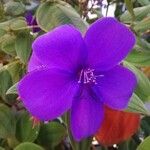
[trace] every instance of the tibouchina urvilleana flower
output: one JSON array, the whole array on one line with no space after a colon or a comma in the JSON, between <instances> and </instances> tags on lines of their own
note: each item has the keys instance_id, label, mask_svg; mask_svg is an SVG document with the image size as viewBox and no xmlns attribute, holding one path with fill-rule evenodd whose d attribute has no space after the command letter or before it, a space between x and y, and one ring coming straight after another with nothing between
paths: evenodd
<instances>
[{"instance_id":1,"label":"tibouchina urvilleana flower","mask_svg":"<svg viewBox=\"0 0 150 150\"><path fill-rule=\"evenodd\" d=\"M104 115L105 116L101 126L99 130L98 131L95 136L99 143L106 146L110 146L114 144L117 144L121 142L130 138L138 129L140 125L140 115L138 114L126 112L116 110L110 109L112 108L105 107L104 112L105 112Z\"/></svg>"},{"instance_id":2,"label":"tibouchina urvilleana flower","mask_svg":"<svg viewBox=\"0 0 150 150\"><path fill-rule=\"evenodd\" d=\"M36 19L32 14L30 11L28 12L27 12L25 16L27 24L30 26L32 26L32 29L33 33L39 32L41 30L38 26L37 28L37 23Z\"/></svg>"},{"instance_id":3,"label":"tibouchina urvilleana flower","mask_svg":"<svg viewBox=\"0 0 150 150\"><path fill-rule=\"evenodd\" d=\"M44 121L51 120L61 115L69 109L71 110L71 130L74 138L78 141L89 136L94 134L100 126L104 117L104 104L115 109L124 109L127 105L136 85L136 76L129 70L118 64L124 59L133 47L135 43L135 38L132 32L124 25L118 22L116 19L107 17L99 20L90 26L86 33L83 37L77 29L71 25L62 25L47 33L39 37L34 41L32 46L33 50L33 53L29 63L28 69L29 73L19 82L18 89L19 94L25 106L32 115Z\"/></svg>"}]
</instances>

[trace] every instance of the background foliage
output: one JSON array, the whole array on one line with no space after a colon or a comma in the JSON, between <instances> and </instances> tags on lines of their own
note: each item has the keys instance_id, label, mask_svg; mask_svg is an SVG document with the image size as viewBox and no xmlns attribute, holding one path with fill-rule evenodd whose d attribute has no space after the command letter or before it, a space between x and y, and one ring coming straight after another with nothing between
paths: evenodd
<instances>
[{"instance_id":1,"label":"background foliage","mask_svg":"<svg viewBox=\"0 0 150 150\"><path fill-rule=\"evenodd\" d=\"M141 114L142 119L139 131L129 140L119 144L116 148L112 147L103 147L100 145L92 145L91 142L84 142L78 143L78 150L87 150L86 146L91 144L91 149L104 150L111 150L115 149L122 150L149 150L150 144L150 102L149 104L150 96L150 17L150 0L108 0L106 5L102 3L103 0L40 0L0 0L0 146L0 150L45 150L72 150L69 139L64 118L59 118L51 122L39 123L35 120L34 121L23 106L17 95L16 87L17 83L26 72L26 67L31 54L31 45L33 40L38 36L48 31L61 24L70 23L80 29L83 34L84 34L88 26L93 22L99 18L107 15L110 7L115 4L115 17L128 26L136 34L137 42L134 48L123 63L135 73L138 79L138 85L129 105L127 110ZM37 25L33 24L29 26L25 17L27 12L31 12L37 21ZM42 29L38 32L34 33L34 29L38 27ZM106 9L106 13L101 13L104 8Z\"/></svg>"}]
</instances>

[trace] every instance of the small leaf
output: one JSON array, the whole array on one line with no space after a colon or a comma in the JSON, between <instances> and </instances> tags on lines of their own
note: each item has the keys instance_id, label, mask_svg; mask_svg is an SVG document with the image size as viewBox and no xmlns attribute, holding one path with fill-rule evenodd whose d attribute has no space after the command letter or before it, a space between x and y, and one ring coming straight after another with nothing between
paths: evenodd
<instances>
[{"instance_id":1,"label":"small leaf","mask_svg":"<svg viewBox=\"0 0 150 150\"><path fill-rule=\"evenodd\" d=\"M124 62L124 65L132 71L134 72L137 78L137 80L138 84L135 92L142 100L142 101L146 101L149 100L150 92L150 82L148 78L144 73L128 62Z\"/></svg>"},{"instance_id":2,"label":"small leaf","mask_svg":"<svg viewBox=\"0 0 150 150\"><path fill-rule=\"evenodd\" d=\"M16 30L14 31L18 30L21 30L23 28L24 30L27 26L27 22L26 24L25 18L21 17L16 17L18 18L14 18L10 20L3 22L0 23L0 29L10 32L8 31L12 30Z\"/></svg>"},{"instance_id":3,"label":"small leaf","mask_svg":"<svg viewBox=\"0 0 150 150\"><path fill-rule=\"evenodd\" d=\"M150 136L149 136L138 146L137 150L149 150L150 146Z\"/></svg>"},{"instance_id":4,"label":"small leaf","mask_svg":"<svg viewBox=\"0 0 150 150\"><path fill-rule=\"evenodd\" d=\"M63 139L66 135L66 130L64 126L60 123L58 122L54 122L54 121L47 124L44 124L42 125L39 133L38 140L40 143L40 144L49 148L53 147L59 144Z\"/></svg>"},{"instance_id":5,"label":"small leaf","mask_svg":"<svg viewBox=\"0 0 150 150\"><path fill-rule=\"evenodd\" d=\"M0 96L4 99L5 99L6 93L6 92L10 87L12 84L12 80L11 76L8 71L4 68L3 67L0 71Z\"/></svg>"},{"instance_id":6,"label":"small leaf","mask_svg":"<svg viewBox=\"0 0 150 150\"><path fill-rule=\"evenodd\" d=\"M148 0L137 0L138 2L139 3L144 6L145 5L149 5L150 3L150 1Z\"/></svg>"},{"instance_id":7,"label":"small leaf","mask_svg":"<svg viewBox=\"0 0 150 150\"><path fill-rule=\"evenodd\" d=\"M87 23L84 21L82 19L78 13L67 3L62 1L57 1L55 2L46 2L41 5L40 6L37 11L36 17L39 25L43 30L47 32L48 31L60 25L65 24L72 24L76 27L80 29L84 33L87 27Z\"/></svg>"},{"instance_id":8,"label":"small leaf","mask_svg":"<svg viewBox=\"0 0 150 150\"><path fill-rule=\"evenodd\" d=\"M150 5L146 5L148 6L138 7L133 9L135 15L135 19L136 21L140 21L148 15L149 12L150 14ZM127 23L131 23L132 19L130 14L129 11L125 11L125 13L124 13L120 16L120 20Z\"/></svg>"},{"instance_id":9,"label":"small leaf","mask_svg":"<svg viewBox=\"0 0 150 150\"><path fill-rule=\"evenodd\" d=\"M131 112L140 113L146 115L150 115L150 113L146 108L144 105L144 104L136 94L133 94L130 101L128 105L128 108L125 110Z\"/></svg>"},{"instance_id":10,"label":"small leaf","mask_svg":"<svg viewBox=\"0 0 150 150\"><path fill-rule=\"evenodd\" d=\"M39 131L39 126L35 126L33 129L33 124L31 119L30 118L29 114L26 112L25 112L21 114L17 122L17 126L16 139L17 137L18 141L23 142L34 142L38 135Z\"/></svg>"},{"instance_id":11,"label":"small leaf","mask_svg":"<svg viewBox=\"0 0 150 150\"><path fill-rule=\"evenodd\" d=\"M6 105L0 104L0 123L1 121L0 126L0 138L9 138L14 136L15 134L16 126L16 122L15 117L10 108L9 109Z\"/></svg>"},{"instance_id":12,"label":"small leaf","mask_svg":"<svg viewBox=\"0 0 150 150\"><path fill-rule=\"evenodd\" d=\"M1 47L2 51L3 51L7 54L14 56L16 55L15 46L15 36L9 35L10 34L6 34L2 37L1 38Z\"/></svg>"},{"instance_id":13,"label":"small leaf","mask_svg":"<svg viewBox=\"0 0 150 150\"><path fill-rule=\"evenodd\" d=\"M27 24L25 20L25 18L21 17L17 17L19 18L12 19L10 23L10 29L14 30L15 31L19 30L23 30L27 28Z\"/></svg>"},{"instance_id":14,"label":"small leaf","mask_svg":"<svg viewBox=\"0 0 150 150\"><path fill-rule=\"evenodd\" d=\"M24 3L18 2L12 2L14 1L10 2L12 1L8 2L4 5L4 11L8 14L14 16L16 16L24 13L25 11L25 5L22 4Z\"/></svg>"},{"instance_id":15,"label":"small leaf","mask_svg":"<svg viewBox=\"0 0 150 150\"><path fill-rule=\"evenodd\" d=\"M42 147L36 144L28 142L23 142L25 143L22 143L15 148L13 149L16 150L44 150Z\"/></svg>"},{"instance_id":16,"label":"small leaf","mask_svg":"<svg viewBox=\"0 0 150 150\"><path fill-rule=\"evenodd\" d=\"M140 22L138 22L134 27L134 29L136 32L141 31L139 32L144 32L150 29L150 17L148 17L146 18Z\"/></svg>"},{"instance_id":17,"label":"small leaf","mask_svg":"<svg viewBox=\"0 0 150 150\"><path fill-rule=\"evenodd\" d=\"M146 40L139 37L137 37L137 44L141 49L145 51L149 51L150 53L150 42L149 44Z\"/></svg>"},{"instance_id":18,"label":"small leaf","mask_svg":"<svg viewBox=\"0 0 150 150\"><path fill-rule=\"evenodd\" d=\"M19 83L17 83L15 84L8 89L6 93L7 95L10 94L18 94L17 91L17 84Z\"/></svg>"},{"instance_id":19,"label":"small leaf","mask_svg":"<svg viewBox=\"0 0 150 150\"><path fill-rule=\"evenodd\" d=\"M150 64L150 51L145 51L141 49L143 48L139 47L135 47L133 51L130 52L126 59L126 61L127 61L135 65L136 66L142 67L145 66L149 66Z\"/></svg>"},{"instance_id":20,"label":"small leaf","mask_svg":"<svg viewBox=\"0 0 150 150\"><path fill-rule=\"evenodd\" d=\"M0 96L2 99L4 101L8 104L12 105L12 103L13 105L16 99L16 95L6 95L7 90L13 85L12 79L10 74L5 65L0 71Z\"/></svg>"},{"instance_id":21,"label":"small leaf","mask_svg":"<svg viewBox=\"0 0 150 150\"><path fill-rule=\"evenodd\" d=\"M17 55L23 63L26 63L28 61L31 51L32 38L30 34L27 32L28 33L24 32L22 32L18 34L15 42L15 46Z\"/></svg>"},{"instance_id":22,"label":"small leaf","mask_svg":"<svg viewBox=\"0 0 150 150\"><path fill-rule=\"evenodd\" d=\"M14 83L18 82L20 79L23 73L22 66L21 62L17 60L18 61L15 61L6 65L5 65L7 70L8 70L12 78L13 82Z\"/></svg>"}]
</instances>

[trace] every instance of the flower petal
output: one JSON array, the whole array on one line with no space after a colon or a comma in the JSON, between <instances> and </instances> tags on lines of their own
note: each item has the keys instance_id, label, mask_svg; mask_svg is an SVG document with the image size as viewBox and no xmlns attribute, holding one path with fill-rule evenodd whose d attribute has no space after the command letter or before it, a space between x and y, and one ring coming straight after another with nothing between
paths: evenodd
<instances>
[{"instance_id":1,"label":"flower petal","mask_svg":"<svg viewBox=\"0 0 150 150\"><path fill-rule=\"evenodd\" d=\"M89 55L88 62L90 66L91 64L91 68L98 68L102 71L107 70L117 65L120 61L126 57L129 52L133 47L135 43L135 38L133 34L126 26L119 22L115 19L110 17L106 17L95 22L88 30L85 36L85 42L89 51Z\"/></svg>"},{"instance_id":2,"label":"flower petal","mask_svg":"<svg viewBox=\"0 0 150 150\"><path fill-rule=\"evenodd\" d=\"M70 74L54 69L39 69L28 74L19 82L18 89L19 95L21 98L25 106L29 111L32 115L42 120L50 120L55 118L63 114L66 110L70 108L72 104L72 100L78 88L78 85L73 82L70 78Z\"/></svg>"},{"instance_id":3,"label":"flower petal","mask_svg":"<svg viewBox=\"0 0 150 150\"><path fill-rule=\"evenodd\" d=\"M48 65L50 68L53 67L59 68L67 70L71 70L82 64L85 62L85 58L87 54L85 46L84 41L80 32L72 26L70 25L62 25L47 33L43 35L38 37L34 42L32 46L34 51L36 55L42 63Z\"/></svg>"},{"instance_id":4,"label":"flower petal","mask_svg":"<svg viewBox=\"0 0 150 150\"><path fill-rule=\"evenodd\" d=\"M96 136L96 138L99 142L101 144L106 146L110 146L114 144L117 144L121 142L130 138L138 129L140 125L140 115L138 114L126 112L114 110L107 107L105 107L105 116L102 125L99 129L95 136Z\"/></svg>"},{"instance_id":5,"label":"flower petal","mask_svg":"<svg viewBox=\"0 0 150 150\"><path fill-rule=\"evenodd\" d=\"M112 108L117 109L124 109L127 105L132 94L136 86L136 78L134 74L129 70L128 69L121 66L117 66L112 69L106 72L104 72L103 77L101 77L97 78L97 83L99 84L95 85L99 88L98 89L97 93L102 101L107 105Z\"/></svg>"},{"instance_id":6,"label":"flower petal","mask_svg":"<svg viewBox=\"0 0 150 150\"><path fill-rule=\"evenodd\" d=\"M38 69L42 67L47 67L43 65L45 64L42 64L35 54L34 52L33 52L30 58L28 65L28 72L30 72L34 70Z\"/></svg>"},{"instance_id":7,"label":"flower petal","mask_svg":"<svg viewBox=\"0 0 150 150\"><path fill-rule=\"evenodd\" d=\"M97 99L95 99L89 95L86 91L84 91L81 96L77 97L73 102L73 104L71 110L71 129L74 139L77 139L75 140L79 141L84 138L88 137L96 133L96 132L100 126L103 119L103 107L101 102Z\"/></svg>"},{"instance_id":8,"label":"flower petal","mask_svg":"<svg viewBox=\"0 0 150 150\"><path fill-rule=\"evenodd\" d=\"M28 25L32 25L33 16L31 12L29 10L25 15L26 20Z\"/></svg>"}]
</instances>

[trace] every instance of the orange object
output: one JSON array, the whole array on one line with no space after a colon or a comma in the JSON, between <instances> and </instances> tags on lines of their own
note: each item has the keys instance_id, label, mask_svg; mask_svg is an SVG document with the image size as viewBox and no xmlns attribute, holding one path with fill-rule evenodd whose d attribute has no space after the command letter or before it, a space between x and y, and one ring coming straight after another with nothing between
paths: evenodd
<instances>
[{"instance_id":1,"label":"orange object","mask_svg":"<svg viewBox=\"0 0 150 150\"><path fill-rule=\"evenodd\" d=\"M95 136L98 142L101 144L106 146L110 146L114 144L117 144L123 141L128 139L136 132L139 127L140 123L140 115L138 114L127 112L119 111L111 109L112 108L105 107L105 117L101 127L98 131Z\"/></svg>"}]
</instances>

